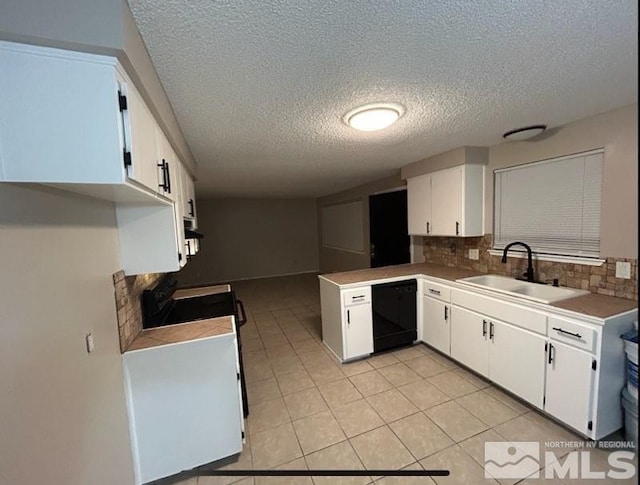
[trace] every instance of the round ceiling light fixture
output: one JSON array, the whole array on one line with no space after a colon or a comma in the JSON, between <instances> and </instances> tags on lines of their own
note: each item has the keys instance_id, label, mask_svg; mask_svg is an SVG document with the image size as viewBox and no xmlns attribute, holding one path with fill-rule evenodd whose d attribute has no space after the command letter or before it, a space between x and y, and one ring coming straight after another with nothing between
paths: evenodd
<instances>
[{"instance_id":1,"label":"round ceiling light fixture","mask_svg":"<svg viewBox=\"0 0 640 485\"><path fill-rule=\"evenodd\" d=\"M526 140L541 134L546 130L546 125L542 124L537 124L539 125L534 125L515 129L507 132L503 134L503 139L510 141L521 141Z\"/></svg>"},{"instance_id":2,"label":"round ceiling light fixture","mask_svg":"<svg viewBox=\"0 0 640 485\"><path fill-rule=\"evenodd\" d=\"M375 104L368 104L354 109L345 114L344 121L347 125L357 130L370 132L381 130L388 127L399 119L404 114L404 110L401 105L390 103L377 103Z\"/></svg>"}]
</instances>

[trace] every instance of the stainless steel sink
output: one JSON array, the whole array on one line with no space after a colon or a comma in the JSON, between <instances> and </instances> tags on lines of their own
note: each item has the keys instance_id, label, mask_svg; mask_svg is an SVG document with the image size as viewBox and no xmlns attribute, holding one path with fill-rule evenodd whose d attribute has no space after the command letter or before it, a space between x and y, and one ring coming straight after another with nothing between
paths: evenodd
<instances>
[{"instance_id":1,"label":"stainless steel sink","mask_svg":"<svg viewBox=\"0 0 640 485\"><path fill-rule=\"evenodd\" d=\"M548 304L554 302L582 295L589 293L589 291L563 287L557 287L517 280L516 279L503 276L491 274L461 279L456 281L472 286L530 300Z\"/></svg>"}]
</instances>

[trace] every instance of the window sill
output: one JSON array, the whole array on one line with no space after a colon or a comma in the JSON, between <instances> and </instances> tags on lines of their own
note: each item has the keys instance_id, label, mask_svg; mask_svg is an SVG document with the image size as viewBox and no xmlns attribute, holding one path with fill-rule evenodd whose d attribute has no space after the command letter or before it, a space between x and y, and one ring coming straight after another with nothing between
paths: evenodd
<instances>
[{"instance_id":1,"label":"window sill","mask_svg":"<svg viewBox=\"0 0 640 485\"><path fill-rule=\"evenodd\" d=\"M577 256L568 256L532 253L533 260L577 264L589 266L600 266L604 264L606 260L602 259L589 258ZM515 251L510 251L507 256L522 259L528 258L526 252ZM493 256L498 256L502 257L504 250L490 249L487 251Z\"/></svg>"}]
</instances>

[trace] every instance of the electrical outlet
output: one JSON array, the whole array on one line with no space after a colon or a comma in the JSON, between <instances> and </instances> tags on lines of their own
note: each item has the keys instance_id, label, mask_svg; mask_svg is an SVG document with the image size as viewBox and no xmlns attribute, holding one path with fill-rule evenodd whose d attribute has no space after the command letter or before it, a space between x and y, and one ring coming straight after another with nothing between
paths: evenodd
<instances>
[{"instance_id":1,"label":"electrical outlet","mask_svg":"<svg viewBox=\"0 0 640 485\"><path fill-rule=\"evenodd\" d=\"M630 279L631 275L631 263L629 262L616 262L616 275L615 273L616 278L619 278Z\"/></svg>"},{"instance_id":2,"label":"electrical outlet","mask_svg":"<svg viewBox=\"0 0 640 485\"><path fill-rule=\"evenodd\" d=\"M474 260L478 260L479 258L479 249L469 249L469 256L468 254L469 259Z\"/></svg>"}]
</instances>

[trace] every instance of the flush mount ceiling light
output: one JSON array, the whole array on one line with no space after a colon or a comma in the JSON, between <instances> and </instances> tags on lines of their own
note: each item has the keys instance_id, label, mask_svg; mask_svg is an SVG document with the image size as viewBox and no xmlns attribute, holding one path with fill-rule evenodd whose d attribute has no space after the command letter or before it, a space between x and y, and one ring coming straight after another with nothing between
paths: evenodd
<instances>
[{"instance_id":1,"label":"flush mount ceiling light","mask_svg":"<svg viewBox=\"0 0 640 485\"><path fill-rule=\"evenodd\" d=\"M541 124L537 125L534 125L511 130L503 134L503 139L510 141L520 141L529 139L538 135L542 133L546 130L546 125Z\"/></svg>"},{"instance_id":2,"label":"flush mount ceiling light","mask_svg":"<svg viewBox=\"0 0 640 485\"><path fill-rule=\"evenodd\" d=\"M400 105L389 103L379 103L375 104L370 104L362 106L348 112L343 118L345 123L349 126L357 130L370 132L380 130L386 128L395 122L404 114L404 110Z\"/></svg>"}]
</instances>

